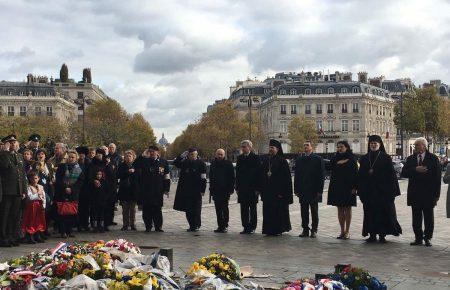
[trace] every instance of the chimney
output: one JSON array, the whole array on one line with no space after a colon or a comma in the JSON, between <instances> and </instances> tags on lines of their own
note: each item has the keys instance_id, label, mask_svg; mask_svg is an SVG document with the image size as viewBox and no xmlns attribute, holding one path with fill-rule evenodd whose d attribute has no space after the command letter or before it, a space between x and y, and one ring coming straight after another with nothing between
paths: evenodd
<instances>
[{"instance_id":1,"label":"chimney","mask_svg":"<svg viewBox=\"0 0 450 290\"><path fill-rule=\"evenodd\" d=\"M368 73L366 72L358 72L358 82L367 84L368 80Z\"/></svg>"}]
</instances>

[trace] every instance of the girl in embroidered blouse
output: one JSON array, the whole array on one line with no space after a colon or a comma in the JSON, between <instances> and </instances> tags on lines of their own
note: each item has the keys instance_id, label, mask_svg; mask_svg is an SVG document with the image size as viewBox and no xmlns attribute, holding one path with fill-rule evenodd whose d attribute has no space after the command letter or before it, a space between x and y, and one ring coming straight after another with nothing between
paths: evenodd
<instances>
[{"instance_id":1,"label":"girl in embroidered blouse","mask_svg":"<svg viewBox=\"0 0 450 290\"><path fill-rule=\"evenodd\" d=\"M45 242L43 236L46 229L45 209L46 205L46 197L45 192L43 186L39 184L39 174L35 171L31 171L27 174L28 182L28 186L26 200L26 205L24 211L22 223L22 229L25 234L27 243L32 244Z\"/></svg>"}]
</instances>

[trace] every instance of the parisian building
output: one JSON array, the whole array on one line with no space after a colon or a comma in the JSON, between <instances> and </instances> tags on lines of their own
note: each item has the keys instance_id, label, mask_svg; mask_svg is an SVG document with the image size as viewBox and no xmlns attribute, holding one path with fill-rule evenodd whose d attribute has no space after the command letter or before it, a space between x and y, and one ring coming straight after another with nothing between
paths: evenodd
<instances>
[{"instance_id":1,"label":"parisian building","mask_svg":"<svg viewBox=\"0 0 450 290\"><path fill-rule=\"evenodd\" d=\"M27 81L20 82L0 81L0 114L6 116L49 116L54 117L62 121L73 121L81 118L85 108L97 100L107 99L108 97L98 86L92 83L91 73L90 69L84 69L82 81L76 82L68 77L68 72L64 76L63 68L67 71L67 66L63 65L60 74L60 78L55 80L46 76L35 76L31 74L27 74Z\"/></svg>"}]
</instances>

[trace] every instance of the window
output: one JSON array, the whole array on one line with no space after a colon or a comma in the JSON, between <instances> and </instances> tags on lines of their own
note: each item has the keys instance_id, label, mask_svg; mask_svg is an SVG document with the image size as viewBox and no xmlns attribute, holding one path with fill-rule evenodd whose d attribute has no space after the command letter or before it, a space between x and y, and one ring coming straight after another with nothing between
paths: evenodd
<instances>
[{"instance_id":1,"label":"window","mask_svg":"<svg viewBox=\"0 0 450 290\"><path fill-rule=\"evenodd\" d=\"M12 91L8 91L8 95L11 96L12 95Z\"/></svg>"},{"instance_id":2,"label":"window","mask_svg":"<svg viewBox=\"0 0 450 290\"><path fill-rule=\"evenodd\" d=\"M8 116L14 116L15 114L15 110L14 106L8 106Z\"/></svg>"},{"instance_id":3,"label":"window","mask_svg":"<svg viewBox=\"0 0 450 290\"><path fill-rule=\"evenodd\" d=\"M354 140L351 145L351 148L354 153L359 153L361 152L360 143L358 140Z\"/></svg>"},{"instance_id":4,"label":"window","mask_svg":"<svg viewBox=\"0 0 450 290\"><path fill-rule=\"evenodd\" d=\"M341 93L345 94L346 92L347 94L347 88L341 88Z\"/></svg>"},{"instance_id":5,"label":"window","mask_svg":"<svg viewBox=\"0 0 450 290\"><path fill-rule=\"evenodd\" d=\"M360 130L360 120L353 120L352 123L352 130L356 132L359 132Z\"/></svg>"},{"instance_id":6,"label":"window","mask_svg":"<svg viewBox=\"0 0 450 290\"><path fill-rule=\"evenodd\" d=\"M333 130L334 132L334 124L333 120L328 120L327 123L327 127L328 131L332 132Z\"/></svg>"},{"instance_id":7,"label":"window","mask_svg":"<svg viewBox=\"0 0 450 290\"><path fill-rule=\"evenodd\" d=\"M291 105L291 114L297 114L297 105Z\"/></svg>"},{"instance_id":8,"label":"window","mask_svg":"<svg viewBox=\"0 0 450 290\"><path fill-rule=\"evenodd\" d=\"M281 91L280 89L280 94L283 95L287 94L286 93L286 90L282 89Z\"/></svg>"},{"instance_id":9,"label":"window","mask_svg":"<svg viewBox=\"0 0 450 290\"><path fill-rule=\"evenodd\" d=\"M305 105L305 114L311 114L311 105Z\"/></svg>"},{"instance_id":10,"label":"window","mask_svg":"<svg viewBox=\"0 0 450 290\"><path fill-rule=\"evenodd\" d=\"M298 92L294 89L291 89L290 94L292 95L296 95L297 93Z\"/></svg>"},{"instance_id":11,"label":"window","mask_svg":"<svg viewBox=\"0 0 450 290\"><path fill-rule=\"evenodd\" d=\"M347 108L347 104L346 103L342 103L344 104L341 104L341 112L343 113L347 113L348 112Z\"/></svg>"},{"instance_id":12,"label":"window","mask_svg":"<svg viewBox=\"0 0 450 290\"><path fill-rule=\"evenodd\" d=\"M333 112L333 104L327 104L327 113L332 114Z\"/></svg>"},{"instance_id":13,"label":"window","mask_svg":"<svg viewBox=\"0 0 450 290\"><path fill-rule=\"evenodd\" d=\"M353 93L359 93L359 88L355 87L353 87L352 90Z\"/></svg>"},{"instance_id":14,"label":"window","mask_svg":"<svg viewBox=\"0 0 450 290\"><path fill-rule=\"evenodd\" d=\"M316 89L316 94L322 94L322 89Z\"/></svg>"},{"instance_id":15,"label":"window","mask_svg":"<svg viewBox=\"0 0 450 290\"><path fill-rule=\"evenodd\" d=\"M37 116L41 116L42 113L41 108L42 107L35 107L35 115Z\"/></svg>"},{"instance_id":16,"label":"window","mask_svg":"<svg viewBox=\"0 0 450 290\"><path fill-rule=\"evenodd\" d=\"M280 113L283 115L287 114L286 113L286 105L281 105L280 108Z\"/></svg>"},{"instance_id":17,"label":"window","mask_svg":"<svg viewBox=\"0 0 450 290\"><path fill-rule=\"evenodd\" d=\"M20 106L20 116L26 116L27 114L27 107L25 106Z\"/></svg>"},{"instance_id":18,"label":"window","mask_svg":"<svg viewBox=\"0 0 450 290\"><path fill-rule=\"evenodd\" d=\"M48 116L52 116L53 114L52 115L53 111L52 113L52 107L50 106L46 108L47 117Z\"/></svg>"},{"instance_id":19,"label":"window","mask_svg":"<svg viewBox=\"0 0 450 290\"><path fill-rule=\"evenodd\" d=\"M310 95L311 93L311 89L305 89L305 93L306 95Z\"/></svg>"},{"instance_id":20,"label":"window","mask_svg":"<svg viewBox=\"0 0 450 290\"><path fill-rule=\"evenodd\" d=\"M341 131L344 132L348 132L348 120L341 120Z\"/></svg>"},{"instance_id":21,"label":"window","mask_svg":"<svg viewBox=\"0 0 450 290\"><path fill-rule=\"evenodd\" d=\"M20 96L24 96L25 95L24 91L20 91Z\"/></svg>"},{"instance_id":22,"label":"window","mask_svg":"<svg viewBox=\"0 0 450 290\"><path fill-rule=\"evenodd\" d=\"M77 98L79 99L83 99L84 94L82 93L84 92L77 92Z\"/></svg>"},{"instance_id":23,"label":"window","mask_svg":"<svg viewBox=\"0 0 450 290\"><path fill-rule=\"evenodd\" d=\"M323 129L323 124L322 120L317 120L316 123L316 128L318 131L322 131Z\"/></svg>"},{"instance_id":24,"label":"window","mask_svg":"<svg viewBox=\"0 0 450 290\"><path fill-rule=\"evenodd\" d=\"M316 107L316 114L322 114L322 104L317 104Z\"/></svg>"},{"instance_id":25,"label":"window","mask_svg":"<svg viewBox=\"0 0 450 290\"><path fill-rule=\"evenodd\" d=\"M282 133L286 133L287 131L287 122L285 121L280 121L280 132Z\"/></svg>"},{"instance_id":26,"label":"window","mask_svg":"<svg viewBox=\"0 0 450 290\"><path fill-rule=\"evenodd\" d=\"M359 113L359 103L354 103L352 104L353 112L354 113ZM371 113L371 111L369 108L369 113Z\"/></svg>"},{"instance_id":27,"label":"window","mask_svg":"<svg viewBox=\"0 0 450 290\"><path fill-rule=\"evenodd\" d=\"M334 88L328 88L328 94L334 94Z\"/></svg>"}]
</instances>

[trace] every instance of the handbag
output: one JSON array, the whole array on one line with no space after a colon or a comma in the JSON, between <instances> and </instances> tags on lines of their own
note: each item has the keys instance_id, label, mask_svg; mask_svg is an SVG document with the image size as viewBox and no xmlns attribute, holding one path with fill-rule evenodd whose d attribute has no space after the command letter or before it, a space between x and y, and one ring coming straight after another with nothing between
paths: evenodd
<instances>
[{"instance_id":1,"label":"handbag","mask_svg":"<svg viewBox=\"0 0 450 290\"><path fill-rule=\"evenodd\" d=\"M78 202L76 201L65 201L61 202L57 202L57 209L58 215L62 216L66 216L77 215L78 213Z\"/></svg>"}]
</instances>

